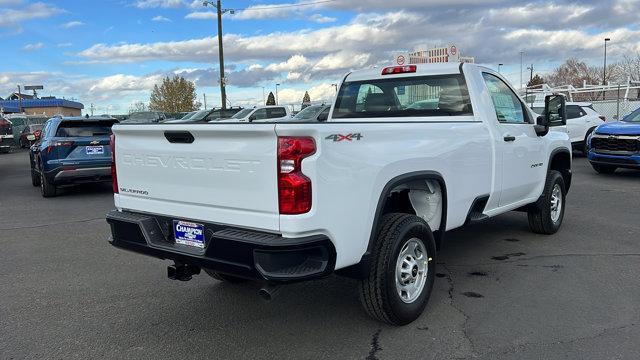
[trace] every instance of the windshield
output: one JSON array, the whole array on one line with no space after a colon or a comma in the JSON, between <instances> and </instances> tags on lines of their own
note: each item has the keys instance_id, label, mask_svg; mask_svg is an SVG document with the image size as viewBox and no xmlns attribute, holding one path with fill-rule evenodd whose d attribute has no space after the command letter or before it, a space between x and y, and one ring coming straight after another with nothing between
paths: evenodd
<instances>
[{"instance_id":1,"label":"windshield","mask_svg":"<svg viewBox=\"0 0 640 360\"><path fill-rule=\"evenodd\" d=\"M203 110L195 112L191 117L190 117L186 120L193 121L198 121L202 120L209 114L210 110Z\"/></svg>"},{"instance_id":2,"label":"windshield","mask_svg":"<svg viewBox=\"0 0 640 360\"><path fill-rule=\"evenodd\" d=\"M245 117L250 114L253 110L254 109L243 109L231 117L233 119L241 119Z\"/></svg>"},{"instance_id":3,"label":"windshield","mask_svg":"<svg viewBox=\"0 0 640 360\"><path fill-rule=\"evenodd\" d=\"M623 118L623 120L621 121L627 122L640 123L640 109L637 109L637 110Z\"/></svg>"},{"instance_id":4,"label":"windshield","mask_svg":"<svg viewBox=\"0 0 640 360\"><path fill-rule=\"evenodd\" d=\"M59 126L56 133L56 137L84 137L103 136L107 136L111 134L111 128L115 121L99 121L95 122L75 121L71 121L67 122L62 122Z\"/></svg>"},{"instance_id":5,"label":"windshield","mask_svg":"<svg viewBox=\"0 0 640 360\"><path fill-rule=\"evenodd\" d=\"M362 81L344 82L340 90L332 118L370 118L453 116L464 116L473 115L470 99L464 77L457 75L446 75L400 78L374 79Z\"/></svg>"},{"instance_id":6,"label":"windshield","mask_svg":"<svg viewBox=\"0 0 640 360\"><path fill-rule=\"evenodd\" d=\"M318 114L325 107L320 105L315 105L317 106L311 106L307 107L298 113L294 118L294 119L301 120L306 120L315 118Z\"/></svg>"},{"instance_id":7,"label":"windshield","mask_svg":"<svg viewBox=\"0 0 640 360\"><path fill-rule=\"evenodd\" d=\"M141 112L137 113L132 113L128 119L124 122L134 122L139 123L152 122L156 122L160 119L159 118L158 114L154 112Z\"/></svg>"},{"instance_id":8,"label":"windshield","mask_svg":"<svg viewBox=\"0 0 640 360\"><path fill-rule=\"evenodd\" d=\"M197 111L193 111L195 112L190 112L186 114L181 118L180 119L180 120L184 120L189 119L197 113Z\"/></svg>"}]
</instances>

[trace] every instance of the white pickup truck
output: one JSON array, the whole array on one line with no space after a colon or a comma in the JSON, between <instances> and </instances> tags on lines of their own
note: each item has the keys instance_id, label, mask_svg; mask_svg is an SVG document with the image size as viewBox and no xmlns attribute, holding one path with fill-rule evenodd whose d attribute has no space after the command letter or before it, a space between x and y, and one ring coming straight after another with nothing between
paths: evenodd
<instances>
[{"instance_id":1,"label":"white pickup truck","mask_svg":"<svg viewBox=\"0 0 640 360\"><path fill-rule=\"evenodd\" d=\"M563 96L547 96L545 114L537 119L505 79L491 69L471 64L442 64L434 65L414 65L355 71L345 76L327 122L119 125L113 126L113 174L116 209L106 216L112 231L112 246L175 262L167 269L171 279L188 280L202 270L217 279L232 282L250 279L263 282L262 295L269 298L282 284L325 277L333 273L358 278L363 306L372 317L396 325L406 324L419 317L428 301L434 281L437 253L447 231L513 210L526 211L532 232L553 235L561 225L566 205L565 198L571 183L571 144L566 133L549 130L549 126L566 124ZM435 102L437 106L410 106L416 103Z\"/></svg>"}]
</instances>

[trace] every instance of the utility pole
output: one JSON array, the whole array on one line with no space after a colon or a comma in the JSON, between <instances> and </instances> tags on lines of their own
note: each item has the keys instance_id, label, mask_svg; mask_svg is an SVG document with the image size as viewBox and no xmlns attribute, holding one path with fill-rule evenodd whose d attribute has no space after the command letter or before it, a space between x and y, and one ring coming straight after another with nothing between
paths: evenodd
<instances>
[{"instance_id":1,"label":"utility pole","mask_svg":"<svg viewBox=\"0 0 640 360\"><path fill-rule=\"evenodd\" d=\"M531 66L526 69L530 70L530 82L532 82L533 78L534 66L532 63Z\"/></svg>"},{"instance_id":2,"label":"utility pole","mask_svg":"<svg viewBox=\"0 0 640 360\"><path fill-rule=\"evenodd\" d=\"M18 90L19 104L19 113L21 113L23 112L22 107L22 101L21 86L19 85L17 85Z\"/></svg>"},{"instance_id":3,"label":"utility pole","mask_svg":"<svg viewBox=\"0 0 640 360\"><path fill-rule=\"evenodd\" d=\"M207 105L206 94L203 94L204 104L204 109L207 110Z\"/></svg>"},{"instance_id":4,"label":"utility pole","mask_svg":"<svg viewBox=\"0 0 640 360\"><path fill-rule=\"evenodd\" d=\"M498 73L501 73L501 67L505 64L499 63L498 66Z\"/></svg>"},{"instance_id":5,"label":"utility pole","mask_svg":"<svg viewBox=\"0 0 640 360\"><path fill-rule=\"evenodd\" d=\"M275 97L276 103L277 106L279 104L278 97L278 86L280 86L280 84L278 83L276 83L275 91L276 91Z\"/></svg>"},{"instance_id":6,"label":"utility pole","mask_svg":"<svg viewBox=\"0 0 640 360\"><path fill-rule=\"evenodd\" d=\"M226 81L224 67L223 38L222 40L222 14L227 12L234 13L234 10L230 9L221 9L221 1L217 0L215 4L211 1L203 1L203 6L211 5L216 8L217 12L218 28L218 39L219 53L220 75L220 86L221 94L222 110L226 109L227 104L226 91Z\"/></svg>"},{"instance_id":7,"label":"utility pole","mask_svg":"<svg viewBox=\"0 0 640 360\"><path fill-rule=\"evenodd\" d=\"M266 87L262 86L262 104L265 105L266 105L265 96L265 88Z\"/></svg>"}]
</instances>

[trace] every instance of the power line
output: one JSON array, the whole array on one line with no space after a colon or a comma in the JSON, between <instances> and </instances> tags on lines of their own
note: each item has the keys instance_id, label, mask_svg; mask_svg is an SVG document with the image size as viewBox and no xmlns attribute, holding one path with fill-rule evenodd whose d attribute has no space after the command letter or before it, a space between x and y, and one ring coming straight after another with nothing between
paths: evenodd
<instances>
[{"instance_id":1,"label":"power line","mask_svg":"<svg viewBox=\"0 0 640 360\"><path fill-rule=\"evenodd\" d=\"M319 1L304 3L290 4L276 5L265 7L240 8L235 8L232 10L239 11L254 11L267 10L284 8L288 8L308 6L333 2L337 1L335 0L321 0L323 1Z\"/></svg>"}]
</instances>

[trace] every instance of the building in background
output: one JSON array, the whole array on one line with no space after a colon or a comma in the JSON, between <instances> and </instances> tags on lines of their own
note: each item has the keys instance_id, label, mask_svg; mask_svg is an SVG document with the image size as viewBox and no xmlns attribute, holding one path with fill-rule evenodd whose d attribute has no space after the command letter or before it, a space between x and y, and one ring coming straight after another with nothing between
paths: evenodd
<instances>
[{"instance_id":1,"label":"building in background","mask_svg":"<svg viewBox=\"0 0 640 360\"><path fill-rule=\"evenodd\" d=\"M451 62L458 63L462 62L467 63L474 63L476 58L462 56L456 45L449 45L445 47L437 47L425 50L421 50L413 52L408 52L396 54L394 61L396 65L415 64L438 63L446 63Z\"/></svg>"},{"instance_id":2,"label":"building in background","mask_svg":"<svg viewBox=\"0 0 640 360\"><path fill-rule=\"evenodd\" d=\"M71 116L81 116L84 105L81 103L64 99L59 99L54 97L40 98L34 98L28 99L23 97L21 101L17 99L15 100L6 100L0 101L0 110L4 113L14 113L21 112L28 116L33 116L52 117L56 115ZM12 98L11 94L8 98Z\"/></svg>"}]
</instances>

